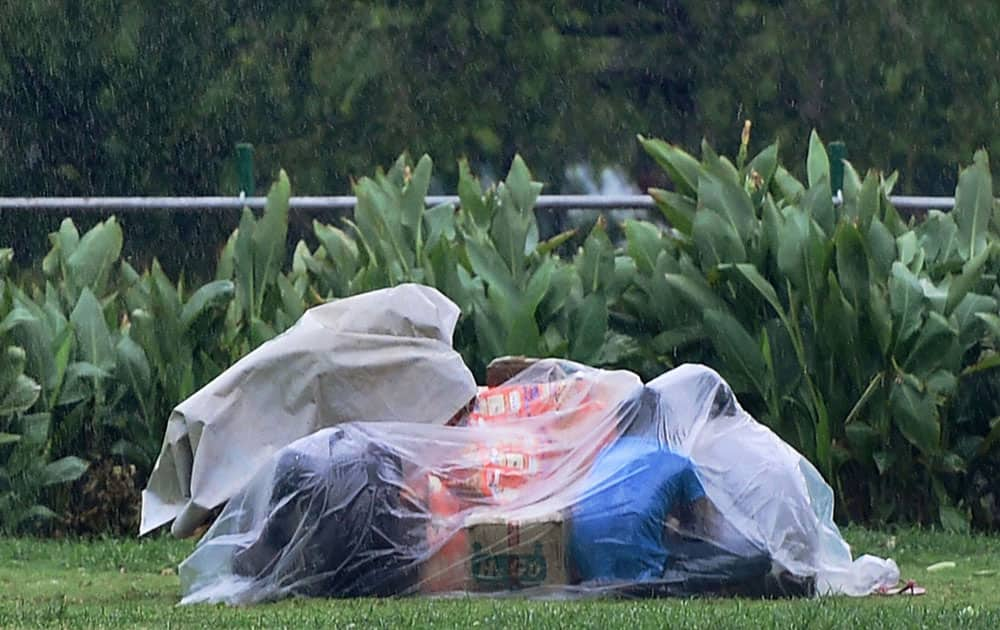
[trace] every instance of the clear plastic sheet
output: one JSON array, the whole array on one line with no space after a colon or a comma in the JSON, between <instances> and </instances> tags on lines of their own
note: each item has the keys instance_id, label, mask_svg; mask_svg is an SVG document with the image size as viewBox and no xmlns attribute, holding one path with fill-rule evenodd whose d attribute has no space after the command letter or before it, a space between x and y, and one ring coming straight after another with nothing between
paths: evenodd
<instances>
[{"instance_id":1,"label":"clear plastic sheet","mask_svg":"<svg viewBox=\"0 0 1000 630\"><path fill-rule=\"evenodd\" d=\"M468 404L476 394L476 382L460 356L452 347L452 335L460 312L457 306L434 288L407 284L327 303L307 311L292 328L254 350L175 408L169 419L161 452L143 495L140 535L173 521L172 532L177 537L188 537L208 518L212 509L226 502L280 449L321 429L357 419L442 424Z\"/></svg>"},{"instance_id":2,"label":"clear plastic sheet","mask_svg":"<svg viewBox=\"0 0 1000 630\"><path fill-rule=\"evenodd\" d=\"M563 597L599 595L628 596L697 595L801 596L839 593L859 596L899 580L894 562L867 557L855 561L832 521L832 492L812 467L792 449L744 412L720 376L701 366L681 366L644 386L633 373L596 370L564 361L544 359L501 386L480 391L474 409L453 426L395 422L342 424L305 437L278 452L230 502L180 570L184 603L213 602L244 604L296 596L328 597L475 594Z\"/></svg>"}]
</instances>

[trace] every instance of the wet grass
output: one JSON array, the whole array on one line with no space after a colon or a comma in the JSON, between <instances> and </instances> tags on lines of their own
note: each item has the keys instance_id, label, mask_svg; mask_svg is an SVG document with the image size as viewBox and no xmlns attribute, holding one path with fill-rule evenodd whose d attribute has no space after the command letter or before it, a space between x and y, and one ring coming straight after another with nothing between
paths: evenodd
<instances>
[{"instance_id":1,"label":"wet grass","mask_svg":"<svg viewBox=\"0 0 1000 630\"><path fill-rule=\"evenodd\" d=\"M892 556L900 563L904 578L912 578L928 588L927 596L914 597L780 601L722 600L671 600L563 602L484 599L434 600L299 600L246 608L215 606L176 606L180 590L174 567L193 549L193 543L165 538L142 540L47 541L22 538L0 540L0 628L37 627L191 627L311 627L364 628L375 627L630 628L698 627L817 628L866 627L893 628L936 627L1000 627L1000 537L964 536L914 530L885 533L851 528L845 533L857 551ZM928 573L927 566L944 561L954 561L955 567Z\"/></svg>"}]
</instances>

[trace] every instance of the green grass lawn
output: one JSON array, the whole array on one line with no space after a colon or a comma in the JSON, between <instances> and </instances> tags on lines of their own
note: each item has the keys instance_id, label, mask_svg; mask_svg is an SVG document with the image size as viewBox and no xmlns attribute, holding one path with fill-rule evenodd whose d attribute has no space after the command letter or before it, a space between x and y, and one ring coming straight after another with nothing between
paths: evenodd
<instances>
[{"instance_id":1,"label":"green grass lawn","mask_svg":"<svg viewBox=\"0 0 1000 630\"><path fill-rule=\"evenodd\" d=\"M851 529L845 533L857 551L892 556L899 562L904 578L912 578L928 588L928 594L920 597L770 601L733 600L537 601L514 599L297 600L245 608L218 606L176 606L180 592L175 567L193 547L193 542L161 538L142 540L49 541L19 538L0 540L0 628L53 626L62 627L198 627L214 629L225 627L437 627L460 628L487 627L520 628L534 627L655 628L697 627L714 629L727 627L834 628L1000 627L1000 537L962 536L907 529L893 534ZM954 561L956 567L928 573L925 568L940 561Z\"/></svg>"}]
</instances>

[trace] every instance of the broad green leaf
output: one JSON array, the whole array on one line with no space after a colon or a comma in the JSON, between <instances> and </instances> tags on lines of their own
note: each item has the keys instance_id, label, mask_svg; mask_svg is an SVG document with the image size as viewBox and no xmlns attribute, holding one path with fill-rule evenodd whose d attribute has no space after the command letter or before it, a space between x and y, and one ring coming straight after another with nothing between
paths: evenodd
<instances>
[{"instance_id":1,"label":"broad green leaf","mask_svg":"<svg viewBox=\"0 0 1000 630\"><path fill-rule=\"evenodd\" d=\"M482 190L478 181L472 176L467 159L462 158L459 162L459 174L458 193L462 210L474 219L476 223L484 227L488 226L491 218L489 210L483 200Z\"/></svg>"},{"instance_id":2,"label":"broad green leaf","mask_svg":"<svg viewBox=\"0 0 1000 630\"><path fill-rule=\"evenodd\" d=\"M570 337L570 359L584 363L589 363L599 355L603 346L608 327L608 312L604 298L597 294L591 294L584 298L572 315L572 333Z\"/></svg>"},{"instance_id":3,"label":"broad green leaf","mask_svg":"<svg viewBox=\"0 0 1000 630\"><path fill-rule=\"evenodd\" d=\"M128 335L122 335L116 347L117 363L116 367L120 380L130 385L138 398L144 399L149 391L152 381L152 372L146 355L142 348Z\"/></svg>"},{"instance_id":4,"label":"broad green leaf","mask_svg":"<svg viewBox=\"0 0 1000 630\"><path fill-rule=\"evenodd\" d=\"M842 223L838 228L835 238L835 246L837 270L837 276L844 292L856 308L861 308L869 292L869 262L862 235L856 226L850 223Z\"/></svg>"},{"instance_id":5,"label":"broad green leaf","mask_svg":"<svg viewBox=\"0 0 1000 630\"><path fill-rule=\"evenodd\" d=\"M15 298L13 302L14 307L8 315L14 324L12 329L14 342L26 351L26 372L35 377L48 388L54 382L56 371L53 354L53 348L56 344L55 336L49 325L43 309L23 295Z\"/></svg>"},{"instance_id":6,"label":"broad green leaf","mask_svg":"<svg viewBox=\"0 0 1000 630\"><path fill-rule=\"evenodd\" d=\"M778 254L782 224L783 220L770 195L764 198L762 205L761 238L761 250L772 255L776 258Z\"/></svg>"},{"instance_id":7,"label":"broad green leaf","mask_svg":"<svg viewBox=\"0 0 1000 630\"><path fill-rule=\"evenodd\" d=\"M946 370L938 370L929 376L926 382L926 390L931 393L941 397L949 397L953 395L958 385L958 380L955 374Z\"/></svg>"},{"instance_id":8,"label":"broad green leaf","mask_svg":"<svg viewBox=\"0 0 1000 630\"><path fill-rule=\"evenodd\" d=\"M36 413L24 416L21 420L21 446L31 448L39 447L45 444L49 438L49 433L51 422L51 417L49 413Z\"/></svg>"},{"instance_id":9,"label":"broad green leaf","mask_svg":"<svg viewBox=\"0 0 1000 630\"><path fill-rule=\"evenodd\" d=\"M988 158L986 150L979 150L974 154L973 164L960 172L956 193L953 213L959 230L960 250L964 258L969 259L973 258L986 247L988 226L992 212L993 204L992 179L989 169Z\"/></svg>"},{"instance_id":10,"label":"broad green leaf","mask_svg":"<svg viewBox=\"0 0 1000 630\"><path fill-rule=\"evenodd\" d=\"M781 199L789 203L799 203L804 195L806 190L802 183L800 182L783 167L779 165L775 171L774 181L781 195Z\"/></svg>"},{"instance_id":11,"label":"broad green leaf","mask_svg":"<svg viewBox=\"0 0 1000 630\"><path fill-rule=\"evenodd\" d=\"M638 138L645 151L666 171L678 191L689 197L696 197L699 177L703 169L697 159L678 147L657 139L647 139L640 135Z\"/></svg>"},{"instance_id":12,"label":"broad green leaf","mask_svg":"<svg viewBox=\"0 0 1000 630\"><path fill-rule=\"evenodd\" d=\"M111 217L88 231L80 240L77 246L67 260L67 269L77 290L81 290L86 287L102 293L110 271L120 257L123 241L122 231L115 218Z\"/></svg>"},{"instance_id":13,"label":"broad green leaf","mask_svg":"<svg viewBox=\"0 0 1000 630\"><path fill-rule=\"evenodd\" d=\"M844 177L842 193L846 202L858 204L862 186L862 181L856 169L849 160L842 160L844 167Z\"/></svg>"},{"instance_id":14,"label":"broad green leaf","mask_svg":"<svg viewBox=\"0 0 1000 630\"><path fill-rule=\"evenodd\" d=\"M91 380L95 377L102 378L111 376L90 363L80 362L70 363L67 368L65 380L53 407L72 405L91 398L94 391L94 385Z\"/></svg>"},{"instance_id":15,"label":"broad green leaf","mask_svg":"<svg viewBox=\"0 0 1000 630\"><path fill-rule=\"evenodd\" d=\"M257 318L252 318L250 326L250 336L253 347L259 346L277 336L277 333L271 325Z\"/></svg>"},{"instance_id":16,"label":"broad green leaf","mask_svg":"<svg viewBox=\"0 0 1000 630\"><path fill-rule=\"evenodd\" d=\"M75 253L80 241L79 233L72 219L66 218L61 223L58 231L53 236L53 243L58 252L61 256L64 262Z\"/></svg>"},{"instance_id":17,"label":"broad green leaf","mask_svg":"<svg viewBox=\"0 0 1000 630\"><path fill-rule=\"evenodd\" d=\"M708 173L739 187L742 183L739 173L735 166L725 157L719 156L709 142L703 138L701 143L703 174Z\"/></svg>"},{"instance_id":18,"label":"broad green leaf","mask_svg":"<svg viewBox=\"0 0 1000 630\"><path fill-rule=\"evenodd\" d=\"M574 262L580 276L585 294L605 291L612 286L614 279L614 270L615 262L614 247L607 235L603 220L598 220L585 241L581 253Z\"/></svg>"},{"instance_id":19,"label":"broad green leaf","mask_svg":"<svg viewBox=\"0 0 1000 630\"><path fill-rule=\"evenodd\" d=\"M628 253L635 262L638 270L644 274L651 274L655 268L657 256L664 248L662 233L654 224L644 221L627 220L624 225L624 231L626 236Z\"/></svg>"},{"instance_id":20,"label":"broad green leaf","mask_svg":"<svg viewBox=\"0 0 1000 630\"><path fill-rule=\"evenodd\" d=\"M663 354L672 354L678 349L686 346L706 339L707 334L703 326L694 325L677 328L663 332L655 336L651 341L651 345L656 352Z\"/></svg>"},{"instance_id":21,"label":"broad green leaf","mask_svg":"<svg viewBox=\"0 0 1000 630\"><path fill-rule=\"evenodd\" d=\"M1000 317L993 313L977 313L976 317L986 324L991 335L1000 340Z\"/></svg>"},{"instance_id":22,"label":"broad green leaf","mask_svg":"<svg viewBox=\"0 0 1000 630\"><path fill-rule=\"evenodd\" d=\"M828 184L830 180L830 165L828 155L825 146L814 129L810 135L809 147L807 159L807 165L808 183L810 188L816 186L824 177Z\"/></svg>"},{"instance_id":23,"label":"broad green leaf","mask_svg":"<svg viewBox=\"0 0 1000 630\"><path fill-rule=\"evenodd\" d=\"M953 315L959 332L960 342L964 350L971 348L987 330L980 315L997 313L998 303L993 297L974 293L968 293L955 309Z\"/></svg>"},{"instance_id":24,"label":"broad green leaf","mask_svg":"<svg viewBox=\"0 0 1000 630\"><path fill-rule=\"evenodd\" d=\"M765 385L768 376L766 363L758 344L738 320L727 312L713 309L704 313L704 324L713 344L729 373L736 373L753 385L759 395L766 396L767 392Z\"/></svg>"},{"instance_id":25,"label":"broad green leaf","mask_svg":"<svg viewBox=\"0 0 1000 630\"><path fill-rule=\"evenodd\" d=\"M504 183L510 191L511 198L514 202L519 213L528 213L532 211L536 201L543 187L541 183L534 182L527 166L522 157L518 154L514 158Z\"/></svg>"},{"instance_id":26,"label":"broad green leaf","mask_svg":"<svg viewBox=\"0 0 1000 630\"><path fill-rule=\"evenodd\" d=\"M934 310L940 312L944 312L948 293L948 286L952 278L946 278L942 280L940 284L936 284L928 277L923 274L920 278L920 284L924 297Z\"/></svg>"},{"instance_id":27,"label":"broad green leaf","mask_svg":"<svg viewBox=\"0 0 1000 630\"><path fill-rule=\"evenodd\" d=\"M696 214L692 230L692 238L698 250L702 269L706 271L724 263L738 263L746 261L746 252L742 239L732 224L714 211L706 208L699 210Z\"/></svg>"},{"instance_id":28,"label":"broad green leaf","mask_svg":"<svg viewBox=\"0 0 1000 630\"><path fill-rule=\"evenodd\" d=\"M506 263L516 281L520 281L527 266L527 255L534 245L529 246L528 237L535 220L532 210L520 210L513 199L511 189L503 183L498 189L498 195L502 201L499 214L494 217L489 233L492 239L494 246Z\"/></svg>"},{"instance_id":29,"label":"broad green leaf","mask_svg":"<svg viewBox=\"0 0 1000 630\"><path fill-rule=\"evenodd\" d=\"M222 309L232 300L235 294L235 286L230 280L220 280L211 282L200 287L188 300L181 311L180 318L181 329L186 332L196 320L203 314L212 309Z\"/></svg>"},{"instance_id":30,"label":"broad green leaf","mask_svg":"<svg viewBox=\"0 0 1000 630\"><path fill-rule=\"evenodd\" d=\"M24 375L18 375L0 399L0 418L6 416L24 412L31 408L40 396L41 388L33 379Z\"/></svg>"},{"instance_id":31,"label":"broad green leaf","mask_svg":"<svg viewBox=\"0 0 1000 630\"><path fill-rule=\"evenodd\" d=\"M26 361L26 354L23 348L16 346L8 346L3 350L2 357L2 362L0 362L0 395L4 394L24 372Z\"/></svg>"},{"instance_id":32,"label":"broad green leaf","mask_svg":"<svg viewBox=\"0 0 1000 630\"><path fill-rule=\"evenodd\" d=\"M879 351L883 354L887 353L892 341L893 322L890 310L890 303L885 290L872 283L870 287L869 298L867 302L869 320L879 347Z\"/></svg>"},{"instance_id":33,"label":"broad green leaf","mask_svg":"<svg viewBox=\"0 0 1000 630\"><path fill-rule=\"evenodd\" d=\"M336 274L346 278L352 276L357 268L359 255L357 245L345 232L333 226L314 221L313 226L314 233L326 252L330 257L334 265Z\"/></svg>"},{"instance_id":34,"label":"broad green leaf","mask_svg":"<svg viewBox=\"0 0 1000 630\"><path fill-rule=\"evenodd\" d=\"M976 285L979 281L985 265L991 254L991 248L985 246L963 266L962 273L952 278L948 288L945 310L945 314L950 314L955 308Z\"/></svg>"},{"instance_id":35,"label":"broad green leaf","mask_svg":"<svg viewBox=\"0 0 1000 630\"><path fill-rule=\"evenodd\" d=\"M892 267L892 274L889 281L889 292L891 311L893 315L894 327L897 331L896 344L903 344L922 326L924 312L923 301L923 292L918 279L902 262L895 262Z\"/></svg>"},{"instance_id":36,"label":"broad green leaf","mask_svg":"<svg viewBox=\"0 0 1000 630\"><path fill-rule=\"evenodd\" d=\"M742 244L749 242L756 229L757 220L752 202L744 189L728 179L706 172L701 175L698 181L698 199L699 209L694 218L695 226L706 208L714 211L732 225Z\"/></svg>"},{"instance_id":37,"label":"broad green leaf","mask_svg":"<svg viewBox=\"0 0 1000 630\"><path fill-rule=\"evenodd\" d=\"M235 267L235 253L236 245L239 234L239 229L232 232L222 250L217 267L215 278L217 280L230 280L234 279Z\"/></svg>"},{"instance_id":38,"label":"broad green leaf","mask_svg":"<svg viewBox=\"0 0 1000 630\"><path fill-rule=\"evenodd\" d=\"M21 325L33 322L37 318L28 309L22 306L16 306L10 310L0 323L0 335L8 332Z\"/></svg>"},{"instance_id":39,"label":"broad green leaf","mask_svg":"<svg viewBox=\"0 0 1000 630\"><path fill-rule=\"evenodd\" d=\"M70 320L76 333L77 345L80 351L80 356L86 361L105 370L110 370L114 365L114 347L111 335L101 307L96 297L89 288L84 288L77 303L70 316Z\"/></svg>"},{"instance_id":40,"label":"broad green leaf","mask_svg":"<svg viewBox=\"0 0 1000 630\"><path fill-rule=\"evenodd\" d=\"M755 191L754 198L758 202L769 189L771 180L773 177L777 167L778 151L778 143L773 143L760 152L750 163L747 170L749 180Z\"/></svg>"},{"instance_id":41,"label":"broad green leaf","mask_svg":"<svg viewBox=\"0 0 1000 630\"><path fill-rule=\"evenodd\" d=\"M577 233L577 229L571 229L560 233L544 241L539 243L535 250L537 254L545 255L553 252L571 239Z\"/></svg>"},{"instance_id":42,"label":"broad green leaf","mask_svg":"<svg viewBox=\"0 0 1000 630\"><path fill-rule=\"evenodd\" d=\"M509 304L500 315L509 314L510 310L519 301L519 291L506 264L490 243L485 243L473 238L465 239L466 249L473 272L486 283L491 293L497 293L503 304Z\"/></svg>"},{"instance_id":43,"label":"broad green leaf","mask_svg":"<svg viewBox=\"0 0 1000 630\"><path fill-rule=\"evenodd\" d=\"M402 194L400 220L403 225L415 231L420 227L421 219L426 207L425 199L428 191L433 165L431 158L425 154L419 160L408 183L404 186Z\"/></svg>"},{"instance_id":44,"label":"broad green leaf","mask_svg":"<svg viewBox=\"0 0 1000 630\"><path fill-rule=\"evenodd\" d=\"M821 228L800 209L795 207L787 207L785 211L785 220L779 231L779 242L777 260L780 272L791 280L793 286L804 294L811 309L817 307L819 298L825 287L831 250L833 243L826 237Z\"/></svg>"},{"instance_id":45,"label":"broad green leaf","mask_svg":"<svg viewBox=\"0 0 1000 630\"><path fill-rule=\"evenodd\" d=\"M932 311L928 315L926 322L920 331L912 349L903 364L903 368L920 376L926 376L935 370L948 355L958 338L958 332L947 319L940 314Z\"/></svg>"},{"instance_id":46,"label":"broad green leaf","mask_svg":"<svg viewBox=\"0 0 1000 630\"><path fill-rule=\"evenodd\" d=\"M947 264L958 249L958 229L951 214L947 214L937 211L931 211L927 219L920 224L916 231L918 232L920 244L924 251L929 265L934 266L939 266Z\"/></svg>"},{"instance_id":47,"label":"broad green leaf","mask_svg":"<svg viewBox=\"0 0 1000 630\"><path fill-rule=\"evenodd\" d=\"M504 354L504 348L506 329L497 321L498 315L488 304L484 295L477 293L473 314L477 340L484 363Z\"/></svg>"},{"instance_id":48,"label":"broad green leaf","mask_svg":"<svg viewBox=\"0 0 1000 630\"><path fill-rule=\"evenodd\" d=\"M254 250L254 236L257 226L257 222L252 211L248 207L244 207L239 226L235 234L236 238L233 251L234 279L242 311L242 317L244 321L248 321L254 311L254 306L257 302L256 293L256 287L258 283L255 279Z\"/></svg>"},{"instance_id":49,"label":"broad green leaf","mask_svg":"<svg viewBox=\"0 0 1000 630\"><path fill-rule=\"evenodd\" d=\"M861 382L860 368L860 348L858 347L859 329L857 311L847 298L831 270L824 306L822 308L822 320L825 324L823 332L824 340L839 359L837 369L850 375L859 390L865 384ZM868 286L863 288L868 294Z\"/></svg>"},{"instance_id":50,"label":"broad green leaf","mask_svg":"<svg viewBox=\"0 0 1000 630\"><path fill-rule=\"evenodd\" d=\"M282 327L283 329L295 322L303 315L306 309L306 305L304 300L293 285L284 274L277 275L277 284L284 313L288 316L290 320L287 325Z\"/></svg>"},{"instance_id":51,"label":"broad green leaf","mask_svg":"<svg viewBox=\"0 0 1000 630\"><path fill-rule=\"evenodd\" d=\"M779 318L771 318L766 321L762 329L767 338L767 347L770 357L765 356L768 360L769 374L768 378L772 381L780 400L794 392L800 387L803 375L803 371L795 350L795 346L790 335L786 322Z\"/></svg>"},{"instance_id":52,"label":"broad green leaf","mask_svg":"<svg viewBox=\"0 0 1000 630\"><path fill-rule=\"evenodd\" d=\"M654 200L667 222L669 226L686 235L690 235L693 221L696 211L696 203L692 198L677 193L656 188L651 188L647 191Z\"/></svg>"},{"instance_id":53,"label":"broad green leaf","mask_svg":"<svg viewBox=\"0 0 1000 630\"><path fill-rule=\"evenodd\" d=\"M550 287L538 309L539 321L546 321L555 317L562 312L575 288L580 293L580 278L575 269L569 266L562 266L556 265L550 279Z\"/></svg>"},{"instance_id":54,"label":"broad green leaf","mask_svg":"<svg viewBox=\"0 0 1000 630\"><path fill-rule=\"evenodd\" d=\"M775 311L781 320L787 324L786 314L784 308L779 299L776 291L769 281L761 275L759 271L752 265L748 264L738 264L731 266L735 269L750 283Z\"/></svg>"},{"instance_id":55,"label":"broad green leaf","mask_svg":"<svg viewBox=\"0 0 1000 630\"><path fill-rule=\"evenodd\" d=\"M268 194L265 209L253 233L253 264L255 300L253 314L258 316L267 289L275 282L276 277L285 264L285 256L288 222L289 202L291 194L290 182L285 170L280 170L278 180L272 186Z\"/></svg>"},{"instance_id":56,"label":"broad green leaf","mask_svg":"<svg viewBox=\"0 0 1000 630\"><path fill-rule=\"evenodd\" d=\"M673 273L664 275L669 286L676 290L684 299L697 309L705 311L714 310L723 311L727 308L725 304L708 286L702 278Z\"/></svg>"},{"instance_id":57,"label":"broad green leaf","mask_svg":"<svg viewBox=\"0 0 1000 630\"><path fill-rule=\"evenodd\" d=\"M869 225L867 237L867 244L870 255L870 268L873 278L884 282L891 272L892 265L896 258L896 242L889 230L877 217L873 217Z\"/></svg>"},{"instance_id":58,"label":"broad green leaf","mask_svg":"<svg viewBox=\"0 0 1000 630\"><path fill-rule=\"evenodd\" d=\"M897 247L899 254L899 262L909 267L916 257L920 248L915 231L908 231L896 239Z\"/></svg>"},{"instance_id":59,"label":"broad green leaf","mask_svg":"<svg viewBox=\"0 0 1000 630\"><path fill-rule=\"evenodd\" d=\"M46 486L71 482L76 480L84 474L89 466L88 462L74 456L68 456L49 463L43 468L42 472L41 485Z\"/></svg>"},{"instance_id":60,"label":"broad green leaf","mask_svg":"<svg viewBox=\"0 0 1000 630\"><path fill-rule=\"evenodd\" d=\"M553 274L557 266L555 260L551 258L547 258L534 272L528 282L521 301L523 310L528 313L534 318L537 310L544 297L548 292L551 285Z\"/></svg>"},{"instance_id":61,"label":"broad green leaf","mask_svg":"<svg viewBox=\"0 0 1000 630\"><path fill-rule=\"evenodd\" d=\"M444 203L429 209L424 213L423 218L426 228L426 237L423 244L425 253L437 246L442 239L449 244L454 242L456 233L455 228L455 206L450 203Z\"/></svg>"},{"instance_id":62,"label":"broad green leaf","mask_svg":"<svg viewBox=\"0 0 1000 630\"><path fill-rule=\"evenodd\" d=\"M858 205L858 213L857 220L862 228L871 224L872 220L878 218L880 214L880 203L881 195L878 176L875 171L869 171L866 176L859 194Z\"/></svg>"},{"instance_id":63,"label":"broad green leaf","mask_svg":"<svg viewBox=\"0 0 1000 630\"><path fill-rule=\"evenodd\" d=\"M895 424L902 434L908 441L926 454L932 454L938 450L941 430L937 408L931 395L919 392L912 384L904 380L893 383L889 401Z\"/></svg>"},{"instance_id":64,"label":"broad green leaf","mask_svg":"<svg viewBox=\"0 0 1000 630\"><path fill-rule=\"evenodd\" d=\"M829 182L824 180L808 189L802 199L802 207L807 213L823 230L827 234L833 234L837 224L837 216L833 201Z\"/></svg>"}]
</instances>

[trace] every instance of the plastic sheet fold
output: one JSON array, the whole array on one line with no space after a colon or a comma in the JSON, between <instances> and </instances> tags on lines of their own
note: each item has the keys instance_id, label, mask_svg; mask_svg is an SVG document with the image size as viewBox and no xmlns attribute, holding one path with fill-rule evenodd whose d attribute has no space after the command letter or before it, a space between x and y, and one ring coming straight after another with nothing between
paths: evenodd
<instances>
[{"instance_id":1,"label":"plastic sheet fold","mask_svg":"<svg viewBox=\"0 0 1000 630\"><path fill-rule=\"evenodd\" d=\"M810 596L833 594L863 595L899 580L894 562L866 556L855 560L832 520L832 492L813 467L772 432L747 415L718 374L702 366L684 365L646 384L629 372L599 370L564 361L542 360L499 387L480 389L473 408L453 425L412 422L350 422L317 431L275 452L229 503L180 570L184 603L217 602L244 604L295 596L332 597L476 594L548 597L701 595Z\"/></svg>"}]
</instances>

